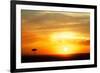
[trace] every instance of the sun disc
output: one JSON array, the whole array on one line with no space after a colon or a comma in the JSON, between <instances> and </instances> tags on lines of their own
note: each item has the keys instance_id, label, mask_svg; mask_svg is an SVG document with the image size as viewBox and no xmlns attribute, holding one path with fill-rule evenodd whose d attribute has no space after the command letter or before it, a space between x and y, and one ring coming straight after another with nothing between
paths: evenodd
<instances>
[{"instance_id":1,"label":"sun disc","mask_svg":"<svg viewBox=\"0 0 100 73\"><path fill-rule=\"evenodd\" d=\"M68 51L68 49L69 48L65 47L64 46L63 51Z\"/></svg>"}]
</instances>

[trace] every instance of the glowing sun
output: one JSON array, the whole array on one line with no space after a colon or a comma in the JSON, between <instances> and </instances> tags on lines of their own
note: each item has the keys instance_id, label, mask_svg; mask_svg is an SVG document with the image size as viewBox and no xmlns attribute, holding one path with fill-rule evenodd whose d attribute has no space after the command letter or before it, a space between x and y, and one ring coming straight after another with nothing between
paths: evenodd
<instances>
[{"instance_id":1,"label":"glowing sun","mask_svg":"<svg viewBox=\"0 0 100 73\"><path fill-rule=\"evenodd\" d=\"M65 47L63 49L64 52L68 51L69 48Z\"/></svg>"},{"instance_id":2,"label":"glowing sun","mask_svg":"<svg viewBox=\"0 0 100 73\"><path fill-rule=\"evenodd\" d=\"M60 54L68 54L70 50L68 47L59 45L59 50L57 52Z\"/></svg>"}]
</instances>

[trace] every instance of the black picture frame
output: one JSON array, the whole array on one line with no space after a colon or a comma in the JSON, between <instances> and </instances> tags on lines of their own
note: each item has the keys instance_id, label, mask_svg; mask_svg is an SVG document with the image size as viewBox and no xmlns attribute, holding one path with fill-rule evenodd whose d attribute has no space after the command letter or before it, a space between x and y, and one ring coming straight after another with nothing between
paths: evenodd
<instances>
[{"instance_id":1,"label":"black picture frame","mask_svg":"<svg viewBox=\"0 0 100 73\"><path fill-rule=\"evenodd\" d=\"M97 67L97 6L93 5L83 5L79 4L81 5L77 4L69 4L55 3L40 2L26 1L11 1L11 38L10 36L11 45L10 43L11 48L11 52L10 50L11 54L11 58L10 65L11 63L10 69L12 70L9 70L13 73L14 72L22 72L37 71L52 70L67 69L73 69L86 68ZM45 67L41 68L43 67L39 68L28 68L20 69L22 68L18 69L16 67L16 5L34 5L39 6L37 5L41 6L45 6L60 7L65 7L78 8L93 9L94 11L94 49L95 47L94 52L94 64L82 65L77 65L69 66L65 66L51 67Z\"/></svg>"}]
</instances>

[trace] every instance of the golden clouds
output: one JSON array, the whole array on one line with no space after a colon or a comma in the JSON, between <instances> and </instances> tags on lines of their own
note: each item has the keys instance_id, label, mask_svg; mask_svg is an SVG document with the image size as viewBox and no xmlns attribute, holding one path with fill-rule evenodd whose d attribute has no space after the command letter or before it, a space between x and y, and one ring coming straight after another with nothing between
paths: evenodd
<instances>
[{"instance_id":1,"label":"golden clouds","mask_svg":"<svg viewBox=\"0 0 100 73\"><path fill-rule=\"evenodd\" d=\"M86 12L73 12L53 11L48 11L32 10L23 10L21 11L22 27L22 53L24 54L28 54L32 55L33 54L31 50L32 48L36 48L40 51L37 52L37 54L60 54L61 49L63 51L61 52L68 54L68 52L71 53L86 53L90 51L89 49L90 49L89 45L90 45L90 14ZM56 50L60 49L59 51Z\"/></svg>"}]
</instances>

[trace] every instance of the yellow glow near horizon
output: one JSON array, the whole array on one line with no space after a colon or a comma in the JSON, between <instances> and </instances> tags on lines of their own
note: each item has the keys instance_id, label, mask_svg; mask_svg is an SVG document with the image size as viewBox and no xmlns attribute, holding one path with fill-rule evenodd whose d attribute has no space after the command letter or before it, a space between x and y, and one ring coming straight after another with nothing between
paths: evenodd
<instances>
[{"instance_id":1,"label":"yellow glow near horizon","mask_svg":"<svg viewBox=\"0 0 100 73\"><path fill-rule=\"evenodd\" d=\"M69 54L73 53L72 50L74 49L66 45L65 46L61 44L57 46L58 47L55 47L59 49L55 51L59 54Z\"/></svg>"},{"instance_id":2,"label":"yellow glow near horizon","mask_svg":"<svg viewBox=\"0 0 100 73\"><path fill-rule=\"evenodd\" d=\"M61 54L68 54L69 48L65 46L64 45L60 51Z\"/></svg>"},{"instance_id":3,"label":"yellow glow near horizon","mask_svg":"<svg viewBox=\"0 0 100 73\"><path fill-rule=\"evenodd\" d=\"M53 44L54 42L54 49L58 48L58 50L56 52L60 54L71 54L79 52L79 48L80 48L79 44L75 44L74 46L74 44L71 40L83 39L81 35L77 33L71 32L56 32L51 34L51 40Z\"/></svg>"},{"instance_id":4,"label":"yellow glow near horizon","mask_svg":"<svg viewBox=\"0 0 100 73\"><path fill-rule=\"evenodd\" d=\"M67 52L65 51L68 51L69 48L65 47L64 46L63 51Z\"/></svg>"}]
</instances>

